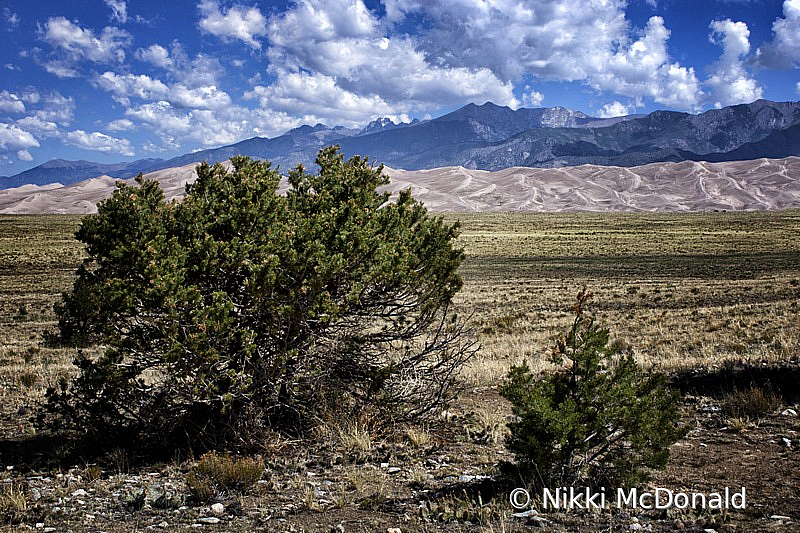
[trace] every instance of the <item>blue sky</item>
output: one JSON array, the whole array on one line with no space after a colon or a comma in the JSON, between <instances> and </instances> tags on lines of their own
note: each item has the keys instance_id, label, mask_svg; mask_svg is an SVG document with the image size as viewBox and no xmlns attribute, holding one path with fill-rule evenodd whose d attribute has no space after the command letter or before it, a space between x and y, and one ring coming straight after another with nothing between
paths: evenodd
<instances>
[{"instance_id":1,"label":"blue sky","mask_svg":"<svg viewBox=\"0 0 800 533\"><path fill-rule=\"evenodd\" d=\"M274 2L259 0L36 0L0 0L0 174L9 176L57 157L108 162L150 157L164 158L257 136L274 137L305 123L358 127L385 115L397 121L435 117L469 103L493 102L512 107L563 106L600 117L665 109L693 112L764 98L780 101L800 100L800 0L447 0L305 0Z\"/></svg>"}]
</instances>

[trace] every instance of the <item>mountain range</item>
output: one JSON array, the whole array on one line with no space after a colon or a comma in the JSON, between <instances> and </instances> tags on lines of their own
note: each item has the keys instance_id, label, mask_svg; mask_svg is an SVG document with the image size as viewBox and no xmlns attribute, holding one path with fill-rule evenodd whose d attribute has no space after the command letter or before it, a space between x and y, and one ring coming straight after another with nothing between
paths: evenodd
<instances>
[{"instance_id":1,"label":"mountain range","mask_svg":"<svg viewBox=\"0 0 800 533\"><path fill-rule=\"evenodd\" d=\"M345 156L368 155L372 160L396 169L415 170L454 166L470 169L494 171L514 167L555 168L579 165L596 165L630 167L659 162L700 161L713 162L738 161L800 155L800 102L777 102L759 100L752 103L711 110L698 115L667 111L613 118L598 118L560 107L511 109L490 103L479 105L472 104L435 119L397 124L386 118L377 119L362 129L304 125L276 138L255 137L227 146L185 154L168 160L146 159L126 163L102 164L85 161L53 160L13 176L0 178L0 189L30 184L43 185L57 182L65 185L101 175L120 178L207 161L223 161L238 154L269 160L285 170L299 163L311 168L319 147L339 143Z\"/></svg>"}]
</instances>

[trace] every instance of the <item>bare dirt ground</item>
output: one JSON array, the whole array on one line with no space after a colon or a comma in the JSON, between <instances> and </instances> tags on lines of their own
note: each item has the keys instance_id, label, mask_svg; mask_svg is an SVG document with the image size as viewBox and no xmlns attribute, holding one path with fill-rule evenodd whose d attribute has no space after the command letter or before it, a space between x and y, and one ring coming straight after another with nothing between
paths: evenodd
<instances>
[{"instance_id":1,"label":"bare dirt ground","mask_svg":"<svg viewBox=\"0 0 800 533\"><path fill-rule=\"evenodd\" d=\"M9 530L66 531L171 531L196 529L215 531L385 531L393 527L405 531L800 531L800 494L797 489L800 462L800 419L787 408L798 412L796 387L774 411L734 429L721 410L722 400L705 389L686 396L684 421L692 427L687 437L673 446L668 469L655 473L650 486L666 488L674 492L717 492L746 490L746 507L742 510L669 509L665 510L617 509L610 502L606 511L545 512L536 494L530 509L514 509L507 499L512 489L522 485L502 475L497 465L510 459L503 448L500 428L483 425L476 419L475 405L504 407L504 402L493 389L472 390L453 409L450 421L428 432L430 442L414 444L405 434L372 435L370 444L343 449L340 442L274 442L274 452L266 458L265 476L246 494L221 494L216 505L192 502L185 480L191 459L163 460L133 456L121 448L100 457L58 456L66 452L45 435L33 436L18 433L20 414L3 408L0 453L6 469L2 476L7 498L12 486L26 502L20 509L5 501L3 510ZM714 387L722 382L715 374L702 383L694 375L680 381L683 387ZM800 365L770 369L758 377L765 377L781 371L800 383ZM742 369L735 380L751 378L750 369Z\"/></svg>"}]
</instances>

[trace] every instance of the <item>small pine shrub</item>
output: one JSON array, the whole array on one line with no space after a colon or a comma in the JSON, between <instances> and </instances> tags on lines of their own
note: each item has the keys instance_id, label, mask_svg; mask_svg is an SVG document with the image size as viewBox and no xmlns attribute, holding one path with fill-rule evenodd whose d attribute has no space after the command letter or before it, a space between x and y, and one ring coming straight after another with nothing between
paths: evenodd
<instances>
[{"instance_id":1,"label":"small pine shrub","mask_svg":"<svg viewBox=\"0 0 800 533\"><path fill-rule=\"evenodd\" d=\"M245 493L262 478L265 467L263 461L257 458L222 455L211 452L202 456L199 462L191 468L186 478L187 485L194 500L198 502L207 502L215 499L219 499L231 492Z\"/></svg>"},{"instance_id":2,"label":"small pine shrub","mask_svg":"<svg viewBox=\"0 0 800 533\"><path fill-rule=\"evenodd\" d=\"M512 367L500 393L512 403L513 419L508 425L510 433L506 440L506 447L514 453L524 474L530 476L530 483L545 486L562 486L580 483L590 486L633 486L647 479L647 468L664 468L668 459L668 447L685 434L685 429L679 426L678 393L666 388L663 374L640 370L631 354L620 355L615 348L608 346L609 332L597 326L584 309L591 296L585 288L578 294L573 325L553 351L553 362L564 364L563 369L537 380L527 364Z\"/></svg>"},{"instance_id":3,"label":"small pine shrub","mask_svg":"<svg viewBox=\"0 0 800 533\"><path fill-rule=\"evenodd\" d=\"M390 178L364 157L345 159L336 146L318 152L319 174L310 174L300 165L288 173L289 190L280 193L282 174L268 163L235 156L232 172L222 165L201 164L182 202L167 202L157 182L138 177L134 184L121 185L98 206L98 213L84 218L76 234L89 255L78 269L73 287L55 308L60 334L45 334L48 345L107 347L97 358L78 354L74 361L76 377L48 389L38 425L107 447L121 441L156 450L174 448L245 450L258 443L266 428L294 435L309 434L326 413L320 408L333 404L342 415L376 411L385 425L428 419L459 392L458 371L477 349L465 319L453 315L450 304L463 285L458 269L465 255L455 242L459 226L432 214L406 190L394 197L382 190Z\"/></svg>"}]
</instances>

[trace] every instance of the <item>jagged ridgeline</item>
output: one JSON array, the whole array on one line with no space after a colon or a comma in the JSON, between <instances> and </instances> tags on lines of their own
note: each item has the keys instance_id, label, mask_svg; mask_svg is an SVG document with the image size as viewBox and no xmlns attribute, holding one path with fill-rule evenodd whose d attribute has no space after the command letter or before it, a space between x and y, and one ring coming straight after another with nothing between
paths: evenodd
<instances>
[{"instance_id":1,"label":"jagged ridgeline","mask_svg":"<svg viewBox=\"0 0 800 533\"><path fill-rule=\"evenodd\" d=\"M480 106L471 104L434 120L397 124L387 119L377 119L361 130L320 124L300 127L274 138L252 138L231 145L187 154L167 160L144 160L106 165L82 161L54 160L14 176L0 179L0 188L59 182L64 185L103 174L116 178L128 178L143 173L205 161L223 161L237 154L267 160L287 171L298 162L311 167L320 147L339 144L345 155L367 154L389 167L413 170L447 166L461 166L472 169L497 170L515 166L548 168L587 164L629 167L657 162L698 161L732 161L800 155L800 102L759 101L712 110L696 115L678 112L658 111L649 114L600 119L559 107L514 110L489 103Z\"/></svg>"}]
</instances>

